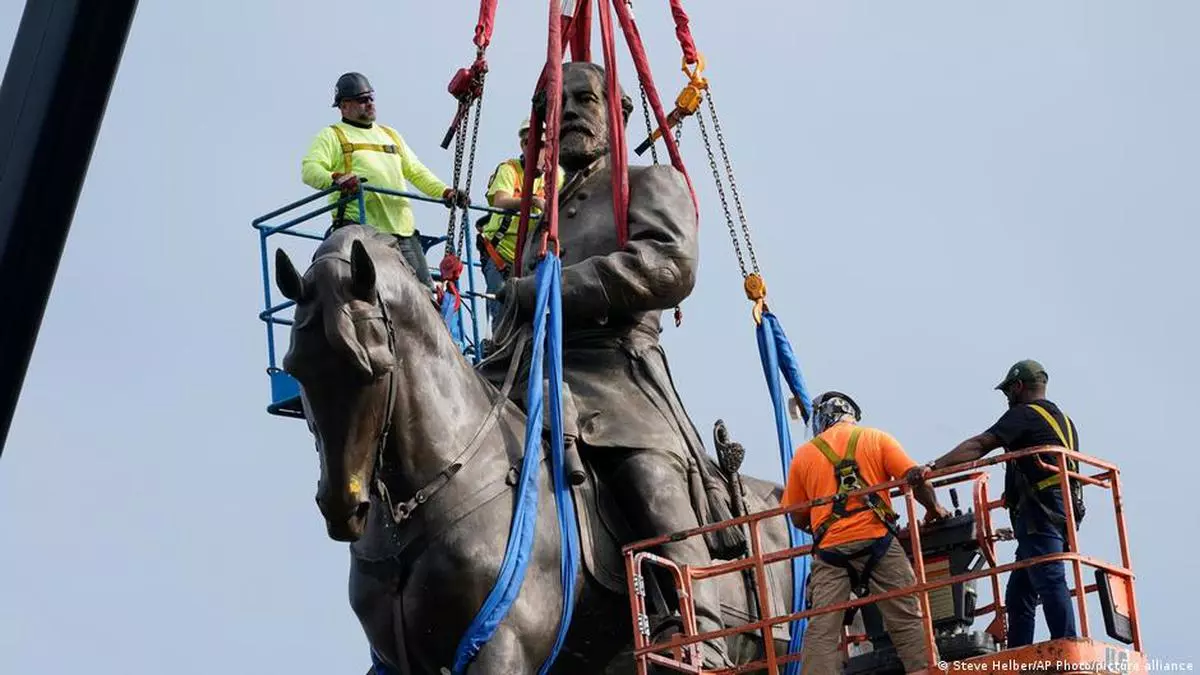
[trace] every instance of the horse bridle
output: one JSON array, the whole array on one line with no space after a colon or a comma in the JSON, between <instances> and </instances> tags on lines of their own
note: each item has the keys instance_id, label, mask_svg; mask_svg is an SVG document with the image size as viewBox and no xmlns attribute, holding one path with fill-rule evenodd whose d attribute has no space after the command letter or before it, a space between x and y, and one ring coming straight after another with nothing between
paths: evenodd
<instances>
[{"instance_id":1,"label":"horse bridle","mask_svg":"<svg viewBox=\"0 0 1200 675\"><path fill-rule=\"evenodd\" d=\"M391 416L395 405L397 370L394 366L388 374L387 398L381 427L377 435L371 494L379 499L386 506L395 524L399 525L411 517L415 510L449 482L480 450L488 432L495 424L513 386L528 333L523 330L519 336L502 386L487 415L463 450L431 480L414 492L413 496L399 504L394 504L383 477L384 453L391 426ZM383 298L376 287L375 296L378 312L348 312L352 323L364 320L382 320L387 334L387 345L394 364L396 359L396 329ZM327 254L313 259L312 264L325 260L337 260L350 264L350 259L336 254Z\"/></svg>"}]
</instances>

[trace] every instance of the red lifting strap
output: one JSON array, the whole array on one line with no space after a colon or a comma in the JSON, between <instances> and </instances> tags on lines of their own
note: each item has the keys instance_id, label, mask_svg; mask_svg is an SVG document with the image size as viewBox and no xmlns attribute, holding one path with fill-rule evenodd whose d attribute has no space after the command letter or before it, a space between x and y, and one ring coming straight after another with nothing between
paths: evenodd
<instances>
[{"instance_id":1,"label":"red lifting strap","mask_svg":"<svg viewBox=\"0 0 1200 675\"><path fill-rule=\"evenodd\" d=\"M591 33L592 5L591 0L585 0L576 8L576 13L572 20L574 25L570 39L571 54L574 61L591 61Z\"/></svg>"},{"instance_id":2,"label":"red lifting strap","mask_svg":"<svg viewBox=\"0 0 1200 675\"><path fill-rule=\"evenodd\" d=\"M541 255L545 254L546 248L551 242L557 247L558 237L558 189L559 139L562 111L562 97L558 95L562 88L562 63L565 47L563 40L561 13L561 4L556 0L550 0L549 34L544 91L550 93L546 98L546 120L539 120L544 126L546 163L543 168L547 202L542 218L546 221L548 234L542 244ZM529 196L532 191L532 172L527 172L525 180L530 183L530 190L526 191L522 200L522 223L527 219ZM576 24L572 21L567 28L567 33L575 33ZM532 144L527 144L527 155L532 151L536 153ZM536 161L537 153L530 158Z\"/></svg>"},{"instance_id":3,"label":"red lifting strap","mask_svg":"<svg viewBox=\"0 0 1200 675\"><path fill-rule=\"evenodd\" d=\"M545 133L547 152L543 173L545 177L547 194L551 196L547 204L547 210L552 202L555 206L555 237L557 233L557 193L559 189L557 170L550 171L548 167L558 167L558 124L545 124ZM568 44L574 44L573 38L582 30L590 30L586 22L591 15L586 12L579 12L573 17L559 14L560 37L558 51L559 89L561 89L561 62ZM518 223L518 234L514 260L522 262L529 225L531 203L523 198ZM525 166L534 166L543 145L542 134L532 133L525 149ZM547 84L554 59L548 58L534 88L535 92L550 91ZM530 119L531 132L542 130L544 122L535 107L531 110ZM535 172L525 172L522 190L522 195L532 195ZM555 141L554 155L550 156L549 145L551 127ZM513 265L513 276L520 276L522 270L519 262ZM549 224L549 211L542 216ZM554 53L554 46L548 46L548 54ZM559 116L561 120L561 105L558 105Z\"/></svg>"},{"instance_id":4,"label":"red lifting strap","mask_svg":"<svg viewBox=\"0 0 1200 675\"><path fill-rule=\"evenodd\" d=\"M610 148L609 152L612 185L611 189L615 223L617 232L618 246L623 247L628 240L628 200L629 194L627 149L625 143L624 117L622 112L615 42L613 31L611 8L605 0L599 0L601 4L599 13L607 90L607 100L608 124ZM623 4L623 0L616 0L616 4Z\"/></svg>"},{"instance_id":5,"label":"red lifting strap","mask_svg":"<svg viewBox=\"0 0 1200 675\"><path fill-rule=\"evenodd\" d=\"M481 0L479 16L475 31L473 43L481 50L486 49L490 43L494 27L494 21L498 0Z\"/></svg>"},{"instance_id":6,"label":"red lifting strap","mask_svg":"<svg viewBox=\"0 0 1200 675\"><path fill-rule=\"evenodd\" d=\"M616 59L616 51L611 9L606 0L598 0L601 4L599 15L606 76L613 204L619 245L623 247L628 240L628 159ZM551 0L550 37L546 63L535 91L558 92L562 85L562 60L569 42L575 57L574 45L579 43L579 35L590 31L590 10L584 8L593 0L582 0L574 17L562 16L559 0ZM541 120L535 109L531 115L531 131L545 127L546 164L543 168L549 198L544 216L548 232L540 253L551 243L558 245L557 173L561 116L561 96L547 96L546 120ZM612 0L640 80L659 126L669 128L661 100L654 84L643 42L625 0ZM663 135L673 167L684 175L698 217L699 207L693 184L680 155L679 148L672 133ZM523 260L525 239L528 231L529 205L523 198L518 230L516 260ZM537 135L531 134L532 142L526 145L526 166L532 166L542 145ZM534 172L526 172L522 194L531 195ZM691 41L686 26L687 17L681 9L676 22L683 20L683 34Z\"/></svg>"},{"instance_id":7,"label":"red lifting strap","mask_svg":"<svg viewBox=\"0 0 1200 675\"><path fill-rule=\"evenodd\" d=\"M644 87L659 128L670 129L654 82L643 43L628 7L622 0L614 0L614 5L632 55L641 82ZM678 145L673 134L667 133L663 135L673 167L682 173L688 186L696 213L699 218L699 205L692 181L681 158Z\"/></svg>"},{"instance_id":8,"label":"red lifting strap","mask_svg":"<svg viewBox=\"0 0 1200 675\"><path fill-rule=\"evenodd\" d=\"M698 62L698 53L690 31L689 18L682 6L682 0L670 0L671 11L677 35L686 63L693 64Z\"/></svg>"}]
</instances>

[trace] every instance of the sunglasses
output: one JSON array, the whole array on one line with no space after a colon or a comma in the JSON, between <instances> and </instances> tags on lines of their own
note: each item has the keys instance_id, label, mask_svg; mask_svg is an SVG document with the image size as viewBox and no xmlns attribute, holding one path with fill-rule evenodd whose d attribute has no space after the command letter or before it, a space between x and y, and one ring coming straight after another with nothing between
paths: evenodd
<instances>
[{"instance_id":1,"label":"sunglasses","mask_svg":"<svg viewBox=\"0 0 1200 675\"><path fill-rule=\"evenodd\" d=\"M375 97L369 94L347 99L353 102L361 104L367 104L375 102Z\"/></svg>"}]
</instances>

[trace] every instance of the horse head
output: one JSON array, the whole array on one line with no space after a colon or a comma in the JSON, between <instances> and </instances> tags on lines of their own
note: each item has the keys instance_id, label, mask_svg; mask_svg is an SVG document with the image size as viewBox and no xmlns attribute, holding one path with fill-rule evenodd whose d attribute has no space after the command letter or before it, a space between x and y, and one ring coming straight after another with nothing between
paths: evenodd
<instances>
[{"instance_id":1,"label":"horse head","mask_svg":"<svg viewBox=\"0 0 1200 675\"><path fill-rule=\"evenodd\" d=\"M316 500L331 539L352 542L363 534L384 446L393 427L401 369L406 360L431 357L439 333L449 340L426 289L417 279L392 237L367 227L352 225L335 230L318 248L307 271L301 276L282 249L276 253L276 282L283 295L296 303L289 349L283 360L283 369L298 380L306 418L320 457L320 475ZM431 339L413 339L423 334Z\"/></svg>"}]
</instances>

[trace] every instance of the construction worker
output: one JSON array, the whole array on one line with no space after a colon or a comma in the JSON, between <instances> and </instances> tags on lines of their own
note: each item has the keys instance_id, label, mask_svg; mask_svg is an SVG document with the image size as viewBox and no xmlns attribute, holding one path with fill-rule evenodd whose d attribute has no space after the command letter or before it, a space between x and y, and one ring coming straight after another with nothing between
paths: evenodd
<instances>
[{"instance_id":1,"label":"construction worker","mask_svg":"<svg viewBox=\"0 0 1200 675\"><path fill-rule=\"evenodd\" d=\"M330 202L358 193L362 178L371 186L407 192L409 180L423 194L466 207L467 196L448 186L423 164L394 129L376 122L374 90L365 76L356 72L342 74L336 82L333 105L341 111L341 121L320 130L302 161L302 180L310 186L321 191L336 184L341 190L330 195ZM357 200L351 201L336 212L331 230L353 222L364 222L396 237L401 251L420 281L433 290L433 283L408 198L367 191L365 196L365 221L361 221Z\"/></svg>"},{"instance_id":2,"label":"construction worker","mask_svg":"<svg viewBox=\"0 0 1200 675\"><path fill-rule=\"evenodd\" d=\"M496 294L510 275L516 248L518 225L518 216L510 214L492 214L476 222L481 229L478 239L478 248L481 252L481 265L488 294ZM489 181L487 192L488 204L496 208L515 211L520 208L524 178L524 152L527 145L530 120L526 118L517 129L521 154L500 164L494 171ZM539 215L545 208L545 182L540 170L541 163L545 156L543 151L539 155L533 188L531 215ZM488 320L494 325L502 306L498 300L489 299L487 305ZM565 181L565 174L560 167L557 183L560 190Z\"/></svg>"},{"instance_id":3,"label":"construction worker","mask_svg":"<svg viewBox=\"0 0 1200 675\"><path fill-rule=\"evenodd\" d=\"M896 534L896 516L886 491L862 497L845 498L790 514L794 525L813 534L815 551L808 583L810 607L815 609L847 601L852 591L860 597L915 585L916 577ZM892 435L877 429L860 426L861 408L845 393L829 391L814 399L813 424L814 438L796 451L790 467L781 505L790 506L847 493L894 479L919 477L921 470ZM907 673L928 673L930 664L925 648L922 611L917 596L910 595L877 602L885 626ZM802 664L803 675L822 675L842 672L844 654L839 646L843 633L843 613L835 612L811 616L804 634ZM926 482L914 482L914 496L926 509L926 522L937 521L949 515Z\"/></svg>"},{"instance_id":4,"label":"construction worker","mask_svg":"<svg viewBox=\"0 0 1200 675\"><path fill-rule=\"evenodd\" d=\"M1046 399L1047 373L1041 364L1033 360L1023 360L1013 365L997 388L1005 394L1009 408L994 425L982 433L966 440L927 466L931 471L973 461L1000 447L1012 452L1040 446L1058 446L1078 450L1078 434L1074 424L1057 405ZM1058 473L1040 467L1035 456L1007 462L1004 497L1018 545L1016 561L1066 551L1066 521L1062 490ZM1063 562L1054 562L1012 571L1006 590L1009 648L1031 644L1034 636L1037 601L1040 597L1051 638L1075 637L1077 633ZM1073 500L1077 520L1082 518L1082 499ZM1044 456L1043 461L1056 465L1054 456Z\"/></svg>"}]
</instances>

